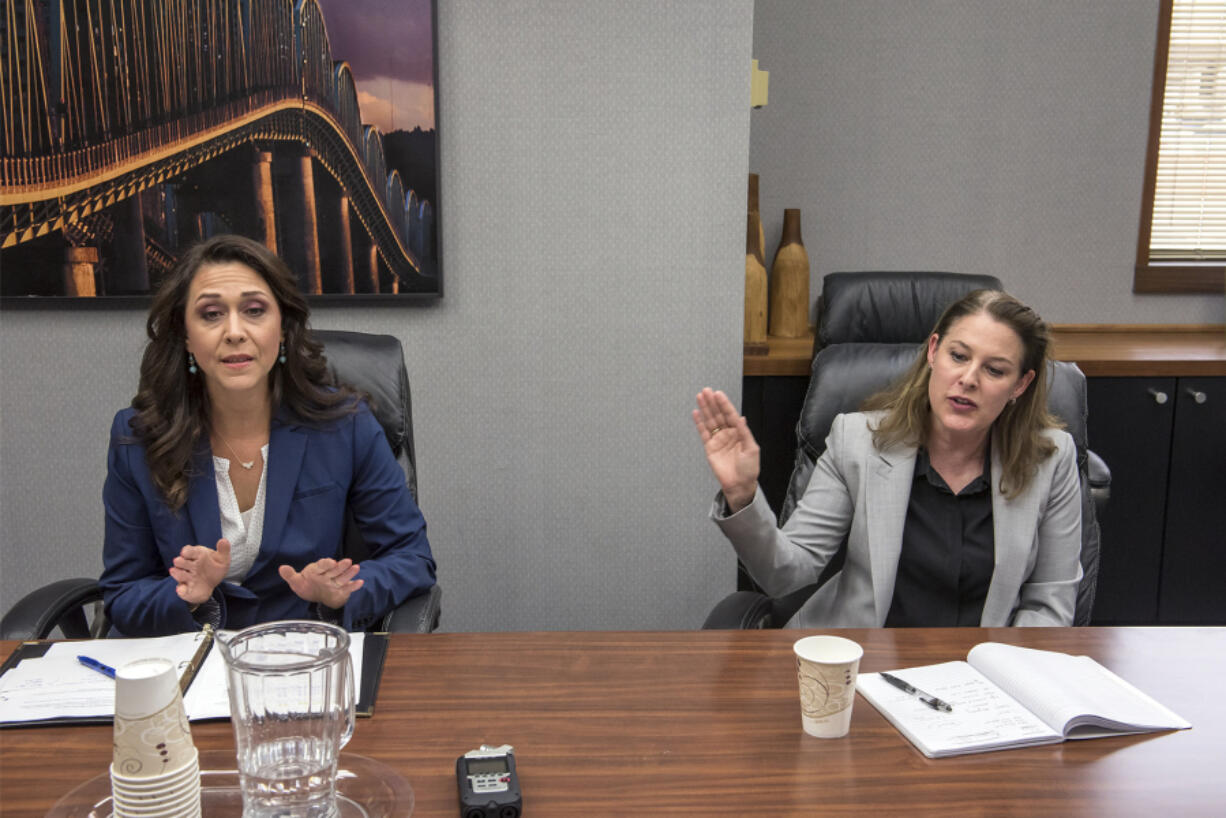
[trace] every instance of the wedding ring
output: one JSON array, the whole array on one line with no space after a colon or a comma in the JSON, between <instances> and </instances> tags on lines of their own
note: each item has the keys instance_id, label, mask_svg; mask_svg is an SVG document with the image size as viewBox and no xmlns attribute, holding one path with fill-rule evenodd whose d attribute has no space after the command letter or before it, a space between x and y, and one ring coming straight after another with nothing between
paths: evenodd
<instances>
[{"instance_id":1,"label":"wedding ring","mask_svg":"<svg viewBox=\"0 0 1226 818\"><path fill-rule=\"evenodd\" d=\"M718 432L722 430L723 426L717 426L710 429L710 434L713 435L717 434Z\"/></svg>"}]
</instances>

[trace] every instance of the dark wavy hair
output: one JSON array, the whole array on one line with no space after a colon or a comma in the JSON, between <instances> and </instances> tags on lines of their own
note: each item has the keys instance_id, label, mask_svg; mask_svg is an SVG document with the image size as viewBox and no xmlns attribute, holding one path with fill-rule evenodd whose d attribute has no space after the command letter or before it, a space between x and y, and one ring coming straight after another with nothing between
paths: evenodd
<instances>
[{"instance_id":1,"label":"dark wavy hair","mask_svg":"<svg viewBox=\"0 0 1226 818\"><path fill-rule=\"evenodd\" d=\"M262 244L238 235L219 235L192 246L156 290L147 319L148 342L142 358L138 391L131 403L136 412L131 425L135 438L144 444L151 476L170 509L177 511L185 503L193 456L207 440L210 428L210 403L202 375L189 374L186 353L186 302L192 281L200 269L213 264L239 263L253 270L269 287L280 309L286 361L274 364L269 380L274 415L284 408L306 423L326 423L356 410L358 394L346 386L334 384L327 367L322 345L313 339L308 328L309 308L293 274L281 259Z\"/></svg>"},{"instance_id":2,"label":"dark wavy hair","mask_svg":"<svg viewBox=\"0 0 1226 818\"><path fill-rule=\"evenodd\" d=\"M953 302L942 314L932 331L941 341L954 323L965 317L982 313L1011 328L1021 340L1023 351L1020 374L1033 370L1036 374L1030 385L1017 400L1006 405L992 426L992 444L1002 463L999 491L1013 498L1023 491L1042 460L1055 451L1055 446L1042 432L1049 428L1060 428L1064 425L1047 410L1047 361L1051 338L1047 324L1032 309L1006 293L993 290L976 290ZM874 444L880 451L899 443L918 446L927 445L931 419L931 408L928 392L931 370L927 358L928 345L926 341L906 373L888 389L869 398L863 406L864 410L884 410L886 414L873 431Z\"/></svg>"}]
</instances>

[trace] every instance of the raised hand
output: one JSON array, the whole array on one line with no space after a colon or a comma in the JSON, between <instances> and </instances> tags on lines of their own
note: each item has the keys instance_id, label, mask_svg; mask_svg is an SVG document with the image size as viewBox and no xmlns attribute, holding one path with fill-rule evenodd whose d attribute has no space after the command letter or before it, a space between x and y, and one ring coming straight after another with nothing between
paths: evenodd
<instances>
[{"instance_id":1,"label":"raised hand","mask_svg":"<svg viewBox=\"0 0 1226 818\"><path fill-rule=\"evenodd\" d=\"M229 569L231 557L231 546L227 539L221 538L214 548L198 545L186 545L174 560L169 572L170 576L177 582L176 591L179 596L190 605L197 605L209 599L217 585L223 581Z\"/></svg>"},{"instance_id":2,"label":"raised hand","mask_svg":"<svg viewBox=\"0 0 1226 818\"><path fill-rule=\"evenodd\" d=\"M365 581L355 578L360 567L348 558L337 561L330 558L324 558L308 564L301 572L295 571L292 566L282 564L278 569L281 576L297 596L309 602L317 602L335 610L343 607L352 593L361 588Z\"/></svg>"},{"instance_id":3,"label":"raised hand","mask_svg":"<svg viewBox=\"0 0 1226 818\"><path fill-rule=\"evenodd\" d=\"M748 427L745 418L739 414L724 392L704 388L697 396L697 407L692 414L694 422L703 443L708 462L720 486L730 510L734 512L749 504L755 495L760 469L760 449Z\"/></svg>"}]
</instances>

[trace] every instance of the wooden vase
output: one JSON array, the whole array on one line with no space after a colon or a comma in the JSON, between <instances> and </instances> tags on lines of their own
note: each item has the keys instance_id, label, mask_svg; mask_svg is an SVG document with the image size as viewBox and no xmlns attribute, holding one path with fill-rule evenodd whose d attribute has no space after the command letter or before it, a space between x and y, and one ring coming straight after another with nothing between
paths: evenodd
<instances>
[{"instance_id":1,"label":"wooden vase","mask_svg":"<svg viewBox=\"0 0 1226 818\"><path fill-rule=\"evenodd\" d=\"M803 337L808 331L810 264L801 236L800 209L785 209L781 240L772 268L770 280L770 310L769 331L771 335L787 338Z\"/></svg>"},{"instance_id":2,"label":"wooden vase","mask_svg":"<svg viewBox=\"0 0 1226 818\"><path fill-rule=\"evenodd\" d=\"M765 243L763 228L760 217L759 194L759 174L749 174L748 195L748 212L759 214L757 219L758 245L761 249L763 262L764 265Z\"/></svg>"},{"instance_id":3,"label":"wooden vase","mask_svg":"<svg viewBox=\"0 0 1226 818\"><path fill-rule=\"evenodd\" d=\"M743 339L744 355L764 355L768 352L767 339L767 275L761 241L762 228L760 214L755 209L748 212L747 226L745 268L744 333Z\"/></svg>"}]
</instances>

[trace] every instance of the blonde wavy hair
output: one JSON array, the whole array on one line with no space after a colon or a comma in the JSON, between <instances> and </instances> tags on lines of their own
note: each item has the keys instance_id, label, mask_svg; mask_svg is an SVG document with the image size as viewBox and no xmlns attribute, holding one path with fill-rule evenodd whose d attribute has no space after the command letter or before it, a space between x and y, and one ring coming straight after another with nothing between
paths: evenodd
<instances>
[{"instance_id":1,"label":"blonde wavy hair","mask_svg":"<svg viewBox=\"0 0 1226 818\"><path fill-rule=\"evenodd\" d=\"M992 426L992 446L1003 465L998 490L1012 499L1023 492L1041 462L1055 451L1055 446L1043 433L1046 429L1064 426L1047 408L1047 358L1051 340L1047 324L1030 308L1006 293L993 290L975 290L951 304L940 317L932 332L940 342L955 323L965 317L982 313L1011 328L1023 343L1022 375L1032 370L1036 373L1029 387L1013 402L1007 404ZM878 410L886 412L872 432L874 444L881 451L896 445L927 446L932 414L928 391L931 370L927 358L928 342L924 343L905 374L887 389L869 398L862 408L867 411Z\"/></svg>"}]
</instances>

